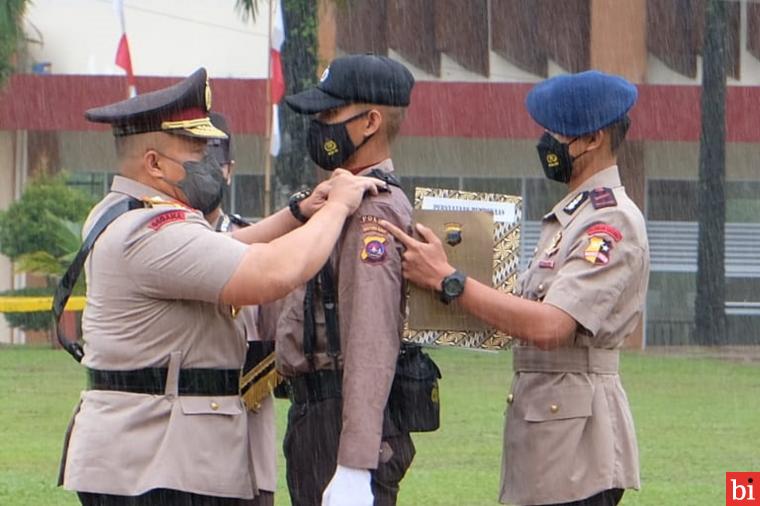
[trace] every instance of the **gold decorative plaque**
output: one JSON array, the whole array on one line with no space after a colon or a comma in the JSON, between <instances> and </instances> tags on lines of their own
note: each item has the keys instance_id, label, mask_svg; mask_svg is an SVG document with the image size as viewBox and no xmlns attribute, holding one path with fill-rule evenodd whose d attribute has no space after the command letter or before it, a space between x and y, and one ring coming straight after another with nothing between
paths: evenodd
<instances>
[{"instance_id":1,"label":"gold decorative plaque","mask_svg":"<svg viewBox=\"0 0 760 506\"><path fill-rule=\"evenodd\" d=\"M492 286L501 292L512 293L517 280L519 259L520 225L522 218L522 197L511 195L443 189L419 188L415 190L414 208L435 211L446 211L447 218L443 231L436 231L439 235L444 234L450 244L456 243L457 239L466 241L467 231L461 230L461 237L457 238L457 219L451 219L451 213L466 213L475 211L492 213L493 220ZM511 342L511 338L492 329L466 325L469 330L447 330L416 328L409 328L409 321L419 322L426 319L416 317L407 319L404 339L410 342L470 348L498 349L507 348ZM406 308L423 307L417 300L409 300ZM416 289L411 291L411 297L431 296ZM420 222L427 225L424 220L431 213L420 213ZM440 228L436 222L442 220L432 220L433 227Z\"/></svg>"}]
</instances>

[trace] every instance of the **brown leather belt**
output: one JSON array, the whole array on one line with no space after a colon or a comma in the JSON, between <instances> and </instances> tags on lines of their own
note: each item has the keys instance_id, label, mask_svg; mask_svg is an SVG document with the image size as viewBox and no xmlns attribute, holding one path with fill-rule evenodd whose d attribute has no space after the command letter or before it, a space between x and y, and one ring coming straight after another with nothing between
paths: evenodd
<instances>
[{"instance_id":1,"label":"brown leather belt","mask_svg":"<svg viewBox=\"0 0 760 506\"><path fill-rule=\"evenodd\" d=\"M564 372L575 373L618 374L619 368L619 350L614 350L595 348L558 348L554 350L544 351L534 347L526 346L518 346L513 349L513 366L514 372L538 372L559 373Z\"/></svg>"}]
</instances>

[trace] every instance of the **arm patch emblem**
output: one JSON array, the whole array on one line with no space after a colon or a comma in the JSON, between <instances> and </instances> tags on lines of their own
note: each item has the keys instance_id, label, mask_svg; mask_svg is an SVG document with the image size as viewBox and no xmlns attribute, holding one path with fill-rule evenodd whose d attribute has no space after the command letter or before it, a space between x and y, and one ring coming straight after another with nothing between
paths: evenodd
<instances>
[{"instance_id":1,"label":"arm patch emblem","mask_svg":"<svg viewBox=\"0 0 760 506\"><path fill-rule=\"evenodd\" d=\"M584 258L593 265L605 265L609 263L612 249L613 247L612 242L600 236L592 236L589 241L589 243L584 253Z\"/></svg>"},{"instance_id":2,"label":"arm patch emblem","mask_svg":"<svg viewBox=\"0 0 760 506\"><path fill-rule=\"evenodd\" d=\"M621 241L623 238L622 233L615 227L611 225L603 223L596 223L588 228L586 231L587 235L592 236L600 234L605 234L612 238L617 242Z\"/></svg>"},{"instance_id":3,"label":"arm patch emblem","mask_svg":"<svg viewBox=\"0 0 760 506\"><path fill-rule=\"evenodd\" d=\"M360 261L371 264L380 264L387 258L387 246L389 234L387 230L379 224L379 218L375 216L364 215L360 217L360 221L362 232L362 246L360 254Z\"/></svg>"},{"instance_id":4,"label":"arm patch emblem","mask_svg":"<svg viewBox=\"0 0 760 506\"><path fill-rule=\"evenodd\" d=\"M182 209L178 209L170 211L161 214L153 218L148 225L152 230L157 231L166 225L174 222L185 221L186 219L186 210Z\"/></svg>"}]
</instances>

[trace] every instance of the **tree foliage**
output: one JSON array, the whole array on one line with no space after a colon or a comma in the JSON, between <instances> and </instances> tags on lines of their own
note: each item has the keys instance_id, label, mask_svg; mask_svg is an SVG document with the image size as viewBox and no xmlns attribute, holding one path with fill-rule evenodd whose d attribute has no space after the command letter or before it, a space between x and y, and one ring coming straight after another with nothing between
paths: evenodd
<instances>
[{"instance_id":1,"label":"tree foliage","mask_svg":"<svg viewBox=\"0 0 760 506\"><path fill-rule=\"evenodd\" d=\"M6 211L0 212L0 252L14 260L18 259L21 255L39 252L46 252L54 258L61 258L71 253L71 235L66 222L82 223L93 203L88 196L78 190L66 186L64 178L60 176L52 177L47 176L38 179L29 184L20 199L12 204Z\"/></svg>"},{"instance_id":2,"label":"tree foliage","mask_svg":"<svg viewBox=\"0 0 760 506\"><path fill-rule=\"evenodd\" d=\"M3 0L0 4L0 87L15 69L14 60L20 44L23 39L23 31L22 22L27 0Z\"/></svg>"},{"instance_id":3,"label":"tree foliage","mask_svg":"<svg viewBox=\"0 0 760 506\"><path fill-rule=\"evenodd\" d=\"M318 12L318 2L314 0L282 0L282 7L286 36L281 56L286 87L286 94L294 94L316 84L318 38L317 34ZM276 208L284 204L287 195L303 185L312 185L316 179L316 171L306 149L306 134L308 130L309 116L297 114L287 107L279 107L279 117L282 134L282 148L274 165L277 187L273 200ZM237 0L236 7L240 12L244 20L255 19L257 15L261 15L259 0Z\"/></svg>"}]
</instances>

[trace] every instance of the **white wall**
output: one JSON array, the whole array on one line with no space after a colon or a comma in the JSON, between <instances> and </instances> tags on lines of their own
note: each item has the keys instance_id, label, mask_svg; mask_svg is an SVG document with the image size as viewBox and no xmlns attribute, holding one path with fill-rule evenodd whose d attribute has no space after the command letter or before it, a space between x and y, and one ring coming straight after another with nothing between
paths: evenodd
<instances>
[{"instance_id":1,"label":"white wall","mask_svg":"<svg viewBox=\"0 0 760 506\"><path fill-rule=\"evenodd\" d=\"M126 27L130 45L133 68L135 75L184 76L201 66L206 66L211 77L261 78L267 76L269 4L268 0L259 0L258 16L255 25L250 19L245 23L235 7L235 0L124 0ZM114 60L121 31L112 0L33 0L29 6L26 18L28 36L36 39L41 34L42 44L31 44L30 51L33 62L52 62L52 73L77 74L123 74L122 70L115 66Z\"/></svg>"},{"instance_id":2,"label":"white wall","mask_svg":"<svg viewBox=\"0 0 760 506\"><path fill-rule=\"evenodd\" d=\"M5 210L12 203L14 195L14 170L15 164L13 132L7 131L0 131L0 209ZM8 257L0 254L0 291L4 291L13 288L13 274L12 265ZM12 331L7 325L4 317L0 314L0 343L7 343L12 342Z\"/></svg>"}]
</instances>

